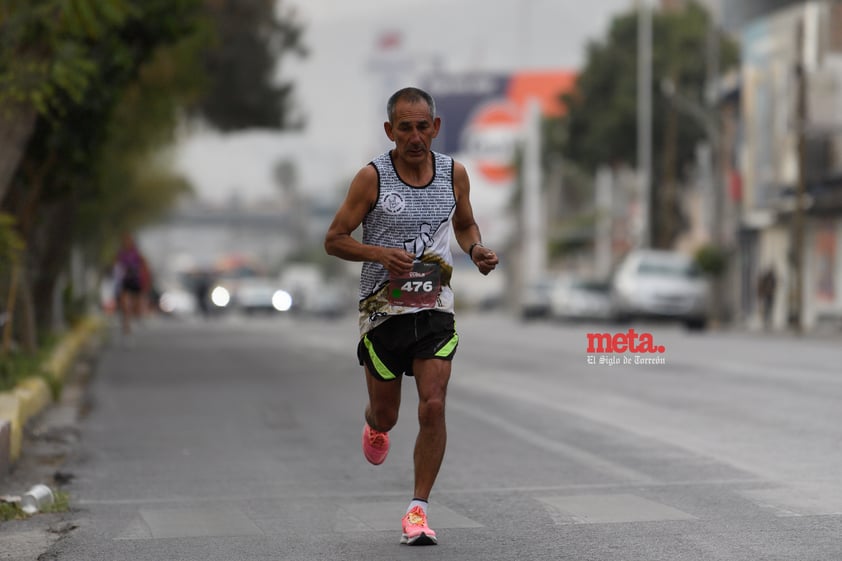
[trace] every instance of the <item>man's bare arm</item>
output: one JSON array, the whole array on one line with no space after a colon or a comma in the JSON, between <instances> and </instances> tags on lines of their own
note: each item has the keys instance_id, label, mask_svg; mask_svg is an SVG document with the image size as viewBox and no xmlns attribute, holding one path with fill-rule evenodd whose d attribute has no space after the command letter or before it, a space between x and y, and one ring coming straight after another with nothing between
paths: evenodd
<instances>
[{"instance_id":1,"label":"man's bare arm","mask_svg":"<svg viewBox=\"0 0 842 561\"><path fill-rule=\"evenodd\" d=\"M370 165L361 169L352 181L346 198L340 207L327 231L324 244L327 254L346 260L359 262L366 261L381 263L393 276L406 274L412 269L413 255L400 248L388 248L362 244L352 236L376 201L378 180L376 170Z\"/></svg>"},{"instance_id":2,"label":"man's bare arm","mask_svg":"<svg viewBox=\"0 0 842 561\"><path fill-rule=\"evenodd\" d=\"M456 198L456 208L454 213L453 224L454 232L457 242L462 250L469 254L473 262L482 274L486 275L495 268L499 261L495 252L483 246L480 230L474 218L470 198L470 184L467 172L463 165L457 162L454 165L454 187Z\"/></svg>"}]
</instances>

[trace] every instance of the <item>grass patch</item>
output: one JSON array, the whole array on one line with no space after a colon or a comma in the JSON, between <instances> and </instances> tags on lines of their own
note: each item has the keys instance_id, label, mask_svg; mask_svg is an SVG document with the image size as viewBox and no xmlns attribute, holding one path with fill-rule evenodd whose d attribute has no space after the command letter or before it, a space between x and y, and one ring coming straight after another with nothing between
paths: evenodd
<instances>
[{"instance_id":1,"label":"grass patch","mask_svg":"<svg viewBox=\"0 0 842 561\"><path fill-rule=\"evenodd\" d=\"M55 349L59 339L55 337L51 337L40 345L37 351L33 353L27 353L15 350L5 354L0 354L0 391L8 391L14 389L23 379L33 376L43 377L54 393L56 389L52 378L44 366L50 355Z\"/></svg>"},{"instance_id":2,"label":"grass patch","mask_svg":"<svg viewBox=\"0 0 842 561\"><path fill-rule=\"evenodd\" d=\"M30 517L31 515L26 514L20 507L19 503L14 503L0 502L0 522L14 520L22 520ZM68 493L64 491L58 490L54 492L54 503L45 507L39 512L43 513L57 513L70 511L70 498Z\"/></svg>"},{"instance_id":3,"label":"grass patch","mask_svg":"<svg viewBox=\"0 0 842 561\"><path fill-rule=\"evenodd\" d=\"M0 522L14 520L18 520L26 518L27 516L20 508L18 504L14 503L0 502Z\"/></svg>"},{"instance_id":4,"label":"grass patch","mask_svg":"<svg viewBox=\"0 0 842 561\"><path fill-rule=\"evenodd\" d=\"M43 509L43 512L48 513L67 512L70 508L70 498L68 493L57 489L54 493L55 500L53 504Z\"/></svg>"}]
</instances>

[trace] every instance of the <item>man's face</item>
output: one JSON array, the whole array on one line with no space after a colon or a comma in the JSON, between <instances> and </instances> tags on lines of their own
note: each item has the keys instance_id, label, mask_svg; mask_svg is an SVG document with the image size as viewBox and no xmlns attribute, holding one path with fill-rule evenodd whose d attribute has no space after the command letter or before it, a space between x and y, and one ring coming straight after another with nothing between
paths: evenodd
<instances>
[{"instance_id":1,"label":"man's face","mask_svg":"<svg viewBox=\"0 0 842 561\"><path fill-rule=\"evenodd\" d=\"M386 122L384 126L388 137L395 142L396 153L398 157L410 163L421 163L426 161L431 147L432 141L438 134L440 126L440 118L432 119L429 106L424 102L411 103L404 100L396 102L394 122Z\"/></svg>"}]
</instances>

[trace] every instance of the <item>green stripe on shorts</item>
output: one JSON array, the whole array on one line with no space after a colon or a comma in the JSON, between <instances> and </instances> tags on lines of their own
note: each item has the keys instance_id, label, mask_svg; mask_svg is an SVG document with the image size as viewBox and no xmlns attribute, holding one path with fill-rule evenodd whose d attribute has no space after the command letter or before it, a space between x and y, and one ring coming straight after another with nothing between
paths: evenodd
<instances>
[{"instance_id":1,"label":"green stripe on shorts","mask_svg":"<svg viewBox=\"0 0 842 561\"><path fill-rule=\"evenodd\" d=\"M364 343L372 363L379 376L385 380L394 380L396 377L382 361L377 355L371 342L366 335L364 338Z\"/></svg>"},{"instance_id":2,"label":"green stripe on shorts","mask_svg":"<svg viewBox=\"0 0 842 561\"><path fill-rule=\"evenodd\" d=\"M450 355L456 347L458 343L459 339L458 334L454 333L453 337L448 341L446 345L439 350L435 355L437 357L446 357Z\"/></svg>"}]
</instances>

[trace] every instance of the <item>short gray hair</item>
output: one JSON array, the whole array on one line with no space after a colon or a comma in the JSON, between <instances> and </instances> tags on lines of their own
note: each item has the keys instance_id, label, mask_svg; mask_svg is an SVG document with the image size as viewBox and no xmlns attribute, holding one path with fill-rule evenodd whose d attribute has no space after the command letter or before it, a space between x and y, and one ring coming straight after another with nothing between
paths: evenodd
<instances>
[{"instance_id":1,"label":"short gray hair","mask_svg":"<svg viewBox=\"0 0 842 561\"><path fill-rule=\"evenodd\" d=\"M403 100L411 103L424 102L429 106L431 119L435 119L436 115L436 108L434 98L427 92L416 87L406 87L395 92L389 99L387 103L387 115L390 123L394 122L395 107L398 101Z\"/></svg>"}]
</instances>

